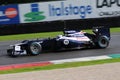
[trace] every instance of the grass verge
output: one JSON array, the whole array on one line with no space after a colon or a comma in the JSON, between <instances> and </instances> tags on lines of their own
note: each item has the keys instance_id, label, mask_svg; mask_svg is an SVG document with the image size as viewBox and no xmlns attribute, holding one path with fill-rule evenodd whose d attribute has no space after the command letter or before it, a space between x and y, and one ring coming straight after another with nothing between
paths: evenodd
<instances>
[{"instance_id":1,"label":"grass verge","mask_svg":"<svg viewBox=\"0 0 120 80\"><path fill-rule=\"evenodd\" d=\"M57 69L66 68L76 67L85 66L93 65L102 64L109 63L120 62L120 58L114 58L116 59L112 59L100 60L91 61L81 62L75 62L60 64L55 64L41 67L35 67L29 68L17 69L4 71L0 71L0 74L5 74L16 73L25 72L34 71L47 70Z\"/></svg>"},{"instance_id":2,"label":"grass verge","mask_svg":"<svg viewBox=\"0 0 120 80\"><path fill-rule=\"evenodd\" d=\"M54 37L60 34L64 34L61 32L45 32L43 33L36 33L28 34L24 34L12 35L0 36L0 41L4 41L15 40L21 40L30 39L43 38L50 37ZM120 32L120 28L111 28L111 33L116 33ZM90 30L89 30L83 30L89 33L93 32Z\"/></svg>"}]
</instances>

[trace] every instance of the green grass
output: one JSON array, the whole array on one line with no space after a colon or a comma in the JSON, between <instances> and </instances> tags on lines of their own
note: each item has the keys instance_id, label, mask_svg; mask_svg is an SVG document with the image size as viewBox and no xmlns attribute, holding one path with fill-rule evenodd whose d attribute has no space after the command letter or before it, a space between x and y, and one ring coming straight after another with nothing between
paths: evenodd
<instances>
[{"instance_id":1,"label":"green grass","mask_svg":"<svg viewBox=\"0 0 120 80\"><path fill-rule=\"evenodd\" d=\"M42 67L34 67L30 68L16 69L4 71L0 71L0 74L5 74L16 73L25 72L34 71L47 70L57 69L66 68L76 67L85 66L93 65L102 64L109 63L120 62L120 58L116 58L114 59L99 60L93 61L79 62L73 62L69 63L59 64L50 65Z\"/></svg>"},{"instance_id":2,"label":"green grass","mask_svg":"<svg viewBox=\"0 0 120 80\"><path fill-rule=\"evenodd\" d=\"M112 28L110 29L112 33L120 33L120 28Z\"/></svg>"},{"instance_id":3,"label":"green grass","mask_svg":"<svg viewBox=\"0 0 120 80\"><path fill-rule=\"evenodd\" d=\"M19 40L32 39L41 38L54 37L60 34L64 34L61 32L45 32L43 33L36 33L28 34L24 34L12 35L0 36L0 41L14 40ZM116 33L120 32L120 28L111 28L111 33L115 33L116 31ZM93 31L89 30L83 30L90 33Z\"/></svg>"},{"instance_id":4,"label":"green grass","mask_svg":"<svg viewBox=\"0 0 120 80\"><path fill-rule=\"evenodd\" d=\"M62 32L46 32L44 33L36 33L28 34L24 34L12 35L0 36L0 41L14 40L21 40L26 39L30 39L43 38L50 37L54 37L59 34L62 34Z\"/></svg>"}]
</instances>

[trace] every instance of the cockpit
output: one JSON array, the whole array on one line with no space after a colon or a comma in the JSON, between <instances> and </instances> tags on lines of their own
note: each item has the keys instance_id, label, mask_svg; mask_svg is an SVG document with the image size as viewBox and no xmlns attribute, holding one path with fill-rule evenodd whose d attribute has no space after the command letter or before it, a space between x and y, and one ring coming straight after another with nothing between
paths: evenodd
<instances>
[{"instance_id":1,"label":"cockpit","mask_svg":"<svg viewBox=\"0 0 120 80\"><path fill-rule=\"evenodd\" d=\"M85 36L84 33L86 32L81 31L79 32L74 33L70 34L67 34L66 37L81 37Z\"/></svg>"}]
</instances>

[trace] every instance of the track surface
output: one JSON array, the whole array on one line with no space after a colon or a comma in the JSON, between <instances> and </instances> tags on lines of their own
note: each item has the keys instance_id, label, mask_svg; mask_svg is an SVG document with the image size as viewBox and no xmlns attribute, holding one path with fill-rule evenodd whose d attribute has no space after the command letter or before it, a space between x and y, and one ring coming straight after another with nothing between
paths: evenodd
<instances>
[{"instance_id":1,"label":"track surface","mask_svg":"<svg viewBox=\"0 0 120 80\"><path fill-rule=\"evenodd\" d=\"M57 60L61 59L76 58L85 57L92 56L96 56L110 54L115 54L120 53L120 33L115 33L117 34L112 34L111 37L111 39L109 47L105 49L94 49L78 50L65 51L57 52L51 52L43 53L37 56L22 56L15 58L8 57L7 54L6 50L9 48L9 45L14 44L19 42L21 41L12 41L0 42L0 65L4 65L17 64L23 63L36 62L44 61Z\"/></svg>"}]
</instances>

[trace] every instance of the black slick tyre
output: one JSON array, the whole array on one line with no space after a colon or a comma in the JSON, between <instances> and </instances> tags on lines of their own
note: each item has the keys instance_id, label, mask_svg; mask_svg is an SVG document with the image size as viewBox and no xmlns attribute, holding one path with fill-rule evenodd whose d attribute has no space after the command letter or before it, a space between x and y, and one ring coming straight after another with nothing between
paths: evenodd
<instances>
[{"instance_id":1,"label":"black slick tyre","mask_svg":"<svg viewBox=\"0 0 120 80\"><path fill-rule=\"evenodd\" d=\"M38 42L32 42L31 44L30 42L29 49L29 54L32 55L39 55L41 53L42 49L41 43L40 45Z\"/></svg>"},{"instance_id":2,"label":"black slick tyre","mask_svg":"<svg viewBox=\"0 0 120 80\"><path fill-rule=\"evenodd\" d=\"M109 40L108 37L104 36L100 36L98 39L98 40L97 44L98 48L107 48L109 44Z\"/></svg>"}]
</instances>

